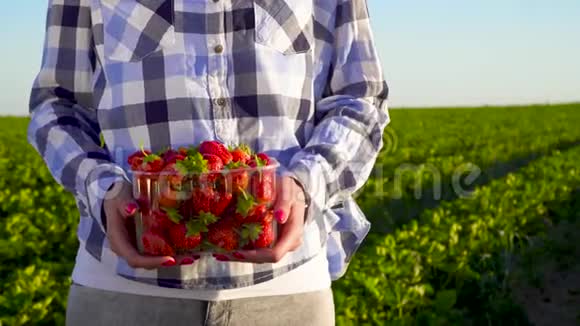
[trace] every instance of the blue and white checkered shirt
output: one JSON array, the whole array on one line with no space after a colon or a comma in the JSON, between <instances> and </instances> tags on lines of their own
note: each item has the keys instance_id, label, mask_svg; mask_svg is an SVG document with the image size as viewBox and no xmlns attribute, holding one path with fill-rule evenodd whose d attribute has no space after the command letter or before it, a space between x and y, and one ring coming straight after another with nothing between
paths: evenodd
<instances>
[{"instance_id":1,"label":"blue and white checkered shirt","mask_svg":"<svg viewBox=\"0 0 580 326\"><path fill-rule=\"evenodd\" d=\"M383 130L389 121L386 105L387 90L373 40L366 0L50 0L42 67L33 87L30 104L31 119L28 135L30 142L42 156L56 180L75 196L80 212L78 235L81 247L112 271L129 279L165 287L219 289L242 287L270 280L299 266L315 256L326 242L330 273L334 279L343 275L350 260L371 226L351 196L368 179L381 146ZM196 144L208 139L217 139L227 144L246 143L275 157L304 187L311 200L305 228L303 245L276 264L218 263L212 259L202 259L191 266L179 266L155 270L133 269L111 251L101 213L103 196L115 180L130 179L127 157L142 145L155 151L166 147ZM106 145L101 147L100 135Z\"/></svg>"}]
</instances>

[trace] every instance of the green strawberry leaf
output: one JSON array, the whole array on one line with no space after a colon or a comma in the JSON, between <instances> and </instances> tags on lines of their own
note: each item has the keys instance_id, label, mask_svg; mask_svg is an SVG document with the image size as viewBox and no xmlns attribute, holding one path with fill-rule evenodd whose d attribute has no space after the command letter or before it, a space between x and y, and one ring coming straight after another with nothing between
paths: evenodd
<instances>
[{"instance_id":1,"label":"green strawberry leaf","mask_svg":"<svg viewBox=\"0 0 580 326\"><path fill-rule=\"evenodd\" d=\"M226 250L218 246L217 246L210 242L206 240L203 240L201 245L200 245L203 250L205 251L209 251L217 253L226 253Z\"/></svg>"},{"instance_id":2,"label":"green strawberry leaf","mask_svg":"<svg viewBox=\"0 0 580 326\"><path fill-rule=\"evenodd\" d=\"M246 217L256 203L255 200L252 195L247 193L246 191L242 190L241 194L238 198L236 206L236 213L237 213L245 217Z\"/></svg>"},{"instance_id":3,"label":"green strawberry leaf","mask_svg":"<svg viewBox=\"0 0 580 326\"><path fill-rule=\"evenodd\" d=\"M241 168L248 167L248 166L246 163L239 161L236 162L232 161L226 165L225 168L232 170Z\"/></svg>"},{"instance_id":4,"label":"green strawberry leaf","mask_svg":"<svg viewBox=\"0 0 580 326\"><path fill-rule=\"evenodd\" d=\"M163 209L166 213L168 217L173 223L178 224L180 223L183 218L177 210L173 208L163 208Z\"/></svg>"},{"instance_id":5,"label":"green strawberry leaf","mask_svg":"<svg viewBox=\"0 0 580 326\"><path fill-rule=\"evenodd\" d=\"M242 144L237 147L240 149L251 156L253 155L253 153L250 147L246 144Z\"/></svg>"},{"instance_id":6,"label":"green strawberry leaf","mask_svg":"<svg viewBox=\"0 0 580 326\"><path fill-rule=\"evenodd\" d=\"M162 149L155 153L158 156L160 156L165 153L169 151L170 149L171 151L171 147L170 146L166 146L166 147Z\"/></svg>"},{"instance_id":7,"label":"green strawberry leaf","mask_svg":"<svg viewBox=\"0 0 580 326\"><path fill-rule=\"evenodd\" d=\"M187 146L186 156L196 156L199 152L198 147L196 146L189 146L188 148Z\"/></svg>"},{"instance_id":8,"label":"green strawberry leaf","mask_svg":"<svg viewBox=\"0 0 580 326\"><path fill-rule=\"evenodd\" d=\"M208 230L207 226L200 221L198 220L191 220L186 223L187 234L186 232L186 237L196 236L202 233L203 232L207 232Z\"/></svg>"},{"instance_id":9,"label":"green strawberry leaf","mask_svg":"<svg viewBox=\"0 0 580 326\"><path fill-rule=\"evenodd\" d=\"M155 154L148 154L150 155L146 155L143 159L143 163L149 163L153 162L157 160L161 160L160 156L159 156Z\"/></svg>"},{"instance_id":10,"label":"green strawberry leaf","mask_svg":"<svg viewBox=\"0 0 580 326\"><path fill-rule=\"evenodd\" d=\"M212 224L218 221L219 217L218 217L210 212L207 212L201 211L198 216L198 220L205 226Z\"/></svg>"},{"instance_id":11,"label":"green strawberry leaf","mask_svg":"<svg viewBox=\"0 0 580 326\"><path fill-rule=\"evenodd\" d=\"M100 140L100 146L101 148L105 148L105 141L103 133L101 133L99 134Z\"/></svg>"},{"instance_id":12,"label":"green strawberry leaf","mask_svg":"<svg viewBox=\"0 0 580 326\"><path fill-rule=\"evenodd\" d=\"M243 226L240 235L242 239L253 241L257 240L262 232L263 229L261 225L257 223L248 223Z\"/></svg>"},{"instance_id":13,"label":"green strawberry leaf","mask_svg":"<svg viewBox=\"0 0 580 326\"><path fill-rule=\"evenodd\" d=\"M203 157L202 153L197 152L196 154L187 157L183 160L179 161L175 164L177 170L182 174L197 174L209 171L208 170L207 161Z\"/></svg>"},{"instance_id":14,"label":"green strawberry leaf","mask_svg":"<svg viewBox=\"0 0 580 326\"><path fill-rule=\"evenodd\" d=\"M254 156L253 154L253 158L255 162L257 167L262 167L267 166L267 162L259 157L256 153Z\"/></svg>"}]
</instances>

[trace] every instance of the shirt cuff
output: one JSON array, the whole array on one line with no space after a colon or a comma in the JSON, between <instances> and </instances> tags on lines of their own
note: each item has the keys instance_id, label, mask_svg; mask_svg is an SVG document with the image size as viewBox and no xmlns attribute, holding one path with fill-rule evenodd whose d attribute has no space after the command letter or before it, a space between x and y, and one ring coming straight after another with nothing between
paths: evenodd
<instances>
[{"instance_id":1,"label":"shirt cuff","mask_svg":"<svg viewBox=\"0 0 580 326\"><path fill-rule=\"evenodd\" d=\"M107 228L106 221L106 217L103 205L108 196L114 195L114 193L109 193L115 183L125 180L125 181L130 182L130 181L125 172L121 167L113 164L101 164L92 170L89 174L86 181L86 191L90 215L99 225L105 233Z\"/></svg>"}]
</instances>

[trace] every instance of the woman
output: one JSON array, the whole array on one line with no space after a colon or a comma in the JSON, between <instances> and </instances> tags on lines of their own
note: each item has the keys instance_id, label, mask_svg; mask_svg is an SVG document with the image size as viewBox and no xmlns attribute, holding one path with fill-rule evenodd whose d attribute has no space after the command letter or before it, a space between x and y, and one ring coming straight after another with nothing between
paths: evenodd
<instances>
[{"instance_id":1,"label":"woman","mask_svg":"<svg viewBox=\"0 0 580 326\"><path fill-rule=\"evenodd\" d=\"M371 227L351 196L367 180L382 144L382 133L389 120L386 110L387 90L372 38L365 1L341 0L249 0L50 0L43 63L31 94L29 140L43 157L55 179L74 195L80 211L78 237L80 242L67 309L67 325L291 325L334 325L334 310L330 283L344 274L349 260ZM140 255L131 243L123 219L135 212L126 158L141 145L156 151L166 147L196 144L212 138L227 144L249 143L255 151L265 152L279 160L281 180L276 205L278 220L283 226L275 248L240 252L234 255L213 257L152 257Z\"/></svg>"}]
</instances>

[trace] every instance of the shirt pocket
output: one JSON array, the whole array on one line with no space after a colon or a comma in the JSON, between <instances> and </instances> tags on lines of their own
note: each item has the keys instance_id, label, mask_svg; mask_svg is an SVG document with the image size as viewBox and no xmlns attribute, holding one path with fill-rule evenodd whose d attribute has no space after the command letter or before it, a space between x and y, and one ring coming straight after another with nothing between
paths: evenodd
<instances>
[{"instance_id":1,"label":"shirt pocket","mask_svg":"<svg viewBox=\"0 0 580 326\"><path fill-rule=\"evenodd\" d=\"M104 52L107 59L111 60L128 62L139 61L152 54L160 51L175 44L174 13L173 0L99 0L103 19L103 30Z\"/></svg>"},{"instance_id":2,"label":"shirt pocket","mask_svg":"<svg viewBox=\"0 0 580 326\"><path fill-rule=\"evenodd\" d=\"M296 54L309 52L312 48L314 39L313 30L313 2L308 0L254 0L253 2L255 21L255 40L257 44L273 49L286 55Z\"/></svg>"}]
</instances>

